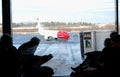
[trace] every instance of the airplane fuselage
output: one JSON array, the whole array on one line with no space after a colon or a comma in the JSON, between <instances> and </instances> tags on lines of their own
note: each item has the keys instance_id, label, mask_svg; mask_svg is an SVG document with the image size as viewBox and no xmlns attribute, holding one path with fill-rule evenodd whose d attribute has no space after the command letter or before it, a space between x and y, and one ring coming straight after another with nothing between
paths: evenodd
<instances>
[{"instance_id":1,"label":"airplane fuselage","mask_svg":"<svg viewBox=\"0 0 120 77\"><path fill-rule=\"evenodd\" d=\"M57 39L58 38L57 35L58 31L52 30L40 30L40 28L38 32L42 35L44 36L45 40L49 40L51 37Z\"/></svg>"}]
</instances>

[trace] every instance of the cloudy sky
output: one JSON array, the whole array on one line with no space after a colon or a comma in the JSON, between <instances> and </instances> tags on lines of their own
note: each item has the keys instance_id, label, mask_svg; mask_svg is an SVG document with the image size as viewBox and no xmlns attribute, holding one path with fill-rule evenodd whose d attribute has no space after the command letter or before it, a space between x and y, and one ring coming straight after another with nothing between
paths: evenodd
<instances>
[{"instance_id":1,"label":"cloudy sky","mask_svg":"<svg viewBox=\"0 0 120 77\"><path fill-rule=\"evenodd\" d=\"M11 5L12 3L12 21L15 22L27 22L36 21L36 18L39 18L41 22L42 21L46 21L50 22L51 21L68 22L83 22L100 23L114 23L115 21L115 0L12 0Z\"/></svg>"}]
</instances>

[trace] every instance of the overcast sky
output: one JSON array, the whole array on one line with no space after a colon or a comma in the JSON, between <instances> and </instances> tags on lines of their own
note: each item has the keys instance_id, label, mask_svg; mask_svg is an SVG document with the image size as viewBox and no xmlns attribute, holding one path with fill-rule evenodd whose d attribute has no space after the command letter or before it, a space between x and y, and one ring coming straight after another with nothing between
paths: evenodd
<instances>
[{"instance_id":1,"label":"overcast sky","mask_svg":"<svg viewBox=\"0 0 120 77\"><path fill-rule=\"evenodd\" d=\"M115 0L12 0L11 5L12 3L12 22L31 22L31 21L35 22L37 17L38 18L41 20L39 21L46 21L50 22L51 21L68 22L83 22L100 23L114 23L115 21ZM1 16L0 18L2 19Z\"/></svg>"}]
</instances>

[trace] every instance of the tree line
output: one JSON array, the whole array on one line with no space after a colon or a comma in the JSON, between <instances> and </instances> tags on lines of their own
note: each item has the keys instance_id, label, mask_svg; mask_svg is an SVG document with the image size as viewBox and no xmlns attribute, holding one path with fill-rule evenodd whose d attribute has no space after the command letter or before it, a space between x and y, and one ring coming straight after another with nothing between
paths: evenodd
<instances>
[{"instance_id":1,"label":"tree line","mask_svg":"<svg viewBox=\"0 0 120 77\"><path fill-rule=\"evenodd\" d=\"M52 22L41 22L42 26L45 27L73 27L77 26L75 27L82 26L89 26L96 25L92 23L80 22L67 22L69 23L63 22L56 22L50 21ZM12 23L12 27L36 27L37 23L38 22L32 22L34 23L30 22L32 23Z\"/></svg>"}]
</instances>

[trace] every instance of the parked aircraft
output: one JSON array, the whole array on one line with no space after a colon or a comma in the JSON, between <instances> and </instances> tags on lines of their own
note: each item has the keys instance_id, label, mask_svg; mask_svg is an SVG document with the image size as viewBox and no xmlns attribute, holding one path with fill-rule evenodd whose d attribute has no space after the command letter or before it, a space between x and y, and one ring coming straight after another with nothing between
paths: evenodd
<instances>
[{"instance_id":1,"label":"parked aircraft","mask_svg":"<svg viewBox=\"0 0 120 77\"><path fill-rule=\"evenodd\" d=\"M39 19L37 19L37 26L36 27L38 28L38 32L42 35L44 36L45 40L49 41L52 37L53 38L56 40L59 38L61 38L65 40L68 40L70 38L70 34L67 32L62 30L58 31L60 30L46 30L41 26L44 26L40 24Z\"/></svg>"}]
</instances>

